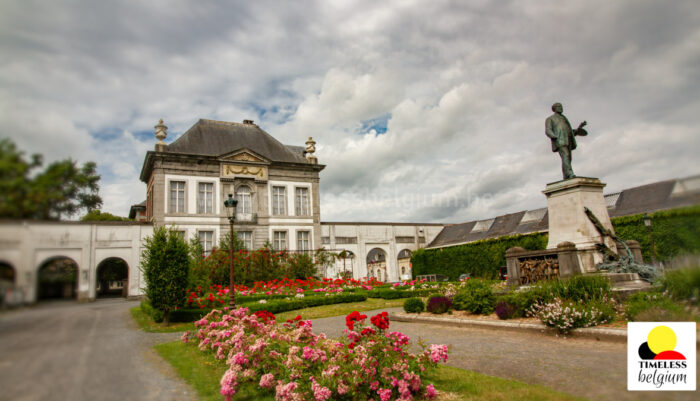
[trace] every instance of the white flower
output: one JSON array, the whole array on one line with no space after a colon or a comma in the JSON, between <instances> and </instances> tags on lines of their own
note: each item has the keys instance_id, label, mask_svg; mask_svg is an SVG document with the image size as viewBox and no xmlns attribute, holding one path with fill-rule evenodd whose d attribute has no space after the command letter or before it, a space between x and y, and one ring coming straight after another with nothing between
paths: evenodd
<instances>
[{"instance_id":1,"label":"white flower","mask_svg":"<svg viewBox=\"0 0 700 401\"><path fill-rule=\"evenodd\" d=\"M258 301L260 304L265 304L268 302L264 299L262 299Z\"/></svg>"}]
</instances>

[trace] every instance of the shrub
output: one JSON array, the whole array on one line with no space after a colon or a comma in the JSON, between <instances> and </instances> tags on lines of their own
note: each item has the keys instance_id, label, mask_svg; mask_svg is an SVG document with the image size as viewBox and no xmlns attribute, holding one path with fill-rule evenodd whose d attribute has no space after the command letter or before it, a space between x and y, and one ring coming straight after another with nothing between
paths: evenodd
<instances>
[{"instance_id":1,"label":"shrub","mask_svg":"<svg viewBox=\"0 0 700 401\"><path fill-rule=\"evenodd\" d=\"M211 356L211 362L223 364L228 368L220 380L220 393L229 401L238 393L241 384L250 383L266 398L281 400L387 400L432 399L435 395L434 385L426 383L423 373L448 360L448 346L419 344L419 353L409 353L410 338L397 331L389 331L389 322L386 311L371 317L354 312L346 316L346 335L339 339L329 339L313 333L311 321L303 321L300 316L279 325L266 314L252 314L245 308L223 311L215 310L195 323L196 333L185 332L181 339Z\"/></svg>"},{"instance_id":2,"label":"shrub","mask_svg":"<svg viewBox=\"0 0 700 401\"><path fill-rule=\"evenodd\" d=\"M495 296L489 282L477 279L469 279L465 284L457 293L453 299L455 309L467 311L478 314L490 314L494 311Z\"/></svg>"},{"instance_id":3,"label":"shrub","mask_svg":"<svg viewBox=\"0 0 700 401\"><path fill-rule=\"evenodd\" d=\"M555 328L561 333L567 334L571 329L587 327L598 325L607 322L605 313L599 310L597 306L591 303L579 303L557 298L551 302L546 304L536 304L530 309L530 314L539 318L546 326Z\"/></svg>"},{"instance_id":4,"label":"shrub","mask_svg":"<svg viewBox=\"0 0 700 401\"><path fill-rule=\"evenodd\" d=\"M503 301L499 301L495 307L495 312L498 317L503 320L509 319L515 317L517 311L517 307L513 305L508 302Z\"/></svg>"},{"instance_id":5,"label":"shrub","mask_svg":"<svg viewBox=\"0 0 700 401\"><path fill-rule=\"evenodd\" d=\"M419 298L409 298L404 302L404 306L403 307L405 312L410 313L420 313L424 311L425 309L425 305L423 301Z\"/></svg>"},{"instance_id":6,"label":"shrub","mask_svg":"<svg viewBox=\"0 0 700 401\"><path fill-rule=\"evenodd\" d=\"M661 279L661 290L668 293L674 299L678 301L689 301L697 306L700 295L700 265L694 267L667 271Z\"/></svg>"},{"instance_id":7,"label":"shrub","mask_svg":"<svg viewBox=\"0 0 700 401\"><path fill-rule=\"evenodd\" d=\"M625 310L626 317L631 321L675 321L692 320L692 316L685 311L684 307L658 291L651 292L641 292L634 294L626 301Z\"/></svg>"},{"instance_id":8,"label":"shrub","mask_svg":"<svg viewBox=\"0 0 700 401\"><path fill-rule=\"evenodd\" d=\"M444 296L433 296L429 298L427 306L427 311L436 314L442 314L447 312L452 306L452 301L448 298Z\"/></svg>"},{"instance_id":9,"label":"shrub","mask_svg":"<svg viewBox=\"0 0 700 401\"><path fill-rule=\"evenodd\" d=\"M164 321L168 324L170 311L184 304L188 280L188 270L189 264L187 243L174 231L168 230L163 226L154 230L153 236L145 238L144 250L142 254L142 263L141 267L146 286L145 293L152 307L157 310L162 311Z\"/></svg>"}]
</instances>

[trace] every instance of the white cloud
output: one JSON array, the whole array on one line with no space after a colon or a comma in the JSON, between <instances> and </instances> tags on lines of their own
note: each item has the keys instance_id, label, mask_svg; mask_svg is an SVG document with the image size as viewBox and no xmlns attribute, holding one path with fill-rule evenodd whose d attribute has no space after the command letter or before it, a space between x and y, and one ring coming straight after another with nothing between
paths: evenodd
<instances>
[{"instance_id":1,"label":"white cloud","mask_svg":"<svg viewBox=\"0 0 700 401\"><path fill-rule=\"evenodd\" d=\"M559 157L551 152L542 128L551 103L561 100L572 123L587 119L591 128L574 155L574 170L581 175L599 175L613 191L657 180L700 172L697 160L700 92L700 10L693 0L673 2L600 1L547 3L537 1L483 2L288 2L262 1L231 4L176 2L4 1L0 7L0 118L4 132L27 151L44 153L49 160L68 157L99 162L105 210L124 216L130 204L144 200L145 185L137 181L145 151L153 147L152 127L160 117L168 124L170 141L201 117L235 121L251 118L284 143L301 145L309 135L316 137L319 161L328 165L321 176L323 220L385 220L464 221L545 205L541 187L560 176ZM377 136L365 122L388 118L386 132Z\"/></svg>"}]
</instances>

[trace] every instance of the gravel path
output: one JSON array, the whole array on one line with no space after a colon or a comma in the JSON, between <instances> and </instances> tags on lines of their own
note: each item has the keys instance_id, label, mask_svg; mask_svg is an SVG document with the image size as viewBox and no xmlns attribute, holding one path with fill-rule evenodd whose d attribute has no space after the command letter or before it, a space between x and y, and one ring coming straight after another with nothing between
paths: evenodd
<instances>
[{"instance_id":1,"label":"gravel path","mask_svg":"<svg viewBox=\"0 0 700 401\"><path fill-rule=\"evenodd\" d=\"M414 323L392 322L390 329L400 331L411 337L413 343L420 337L428 343L441 343L451 345L449 365L489 375L518 380L530 384L539 384L566 393L595 400L623 401L628 400L698 400L697 392L627 392L626 387L626 344L585 339L564 339L533 333L457 327ZM313 320L314 332L325 332L328 337L341 337L345 322L343 316ZM380 311L362 312L370 317ZM386 311L401 311L401 308L393 308Z\"/></svg>"},{"instance_id":2,"label":"gravel path","mask_svg":"<svg viewBox=\"0 0 700 401\"><path fill-rule=\"evenodd\" d=\"M24 401L37 400L67 400L71 401L94 400L178 400L187 401L196 399L192 390L179 379L173 369L151 347L157 343L171 341L178 337L178 333L152 334L139 330L129 313L129 308L139 304L121 299L112 299L84 304L69 302L50 303L0 314L0 400Z\"/></svg>"}]
</instances>

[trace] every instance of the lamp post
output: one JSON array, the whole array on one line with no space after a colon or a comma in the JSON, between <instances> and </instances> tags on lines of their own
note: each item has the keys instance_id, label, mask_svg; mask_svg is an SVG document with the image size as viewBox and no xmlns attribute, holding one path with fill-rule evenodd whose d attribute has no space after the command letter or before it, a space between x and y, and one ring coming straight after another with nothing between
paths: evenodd
<instances>
[{"instance_id":1,"label":"lamp post","mask_svg":"<svg viewBox=\"0 0 700 401\"><path fill-rule=\"evenodd\" d=\"M228 199L224 201L224 204L229 221L230 229L229 255L230 273L230 280L229 295L230 299L229 304L231 307L235 307L235 298L234 275L233 255L234 237L234 228L233 228L235 217L235 212L238 201L234 199L232 194L228 194Z\"/></svg>"},{"instance_id":2,"label":"lamp post","mask_svg":"<svg viewBox=\"0 0 700 401\"><path fill-rule=\"evenodd\" d=\"M652 218L646 213L645 213L643 218L644 224L646 227L648 231L652 253L652 262L655 266L656 264L656 255L655 248L651 225L652 227Z\"/></svg>"}]
</instances>

